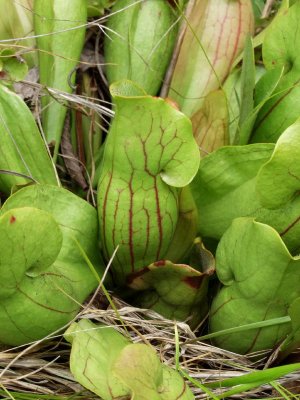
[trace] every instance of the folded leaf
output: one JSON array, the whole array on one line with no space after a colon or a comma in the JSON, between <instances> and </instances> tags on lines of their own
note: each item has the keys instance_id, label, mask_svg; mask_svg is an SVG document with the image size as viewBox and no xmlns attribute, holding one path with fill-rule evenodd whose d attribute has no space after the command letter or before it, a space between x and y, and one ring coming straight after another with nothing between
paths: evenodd
<instances>
[{"instance_id":1,"label":"folded leaf","mask_svg":"<svg viewBox=\"0 0 300 400\"><path fill-rule=\"evenodd\" d=\"M106 258L109 260L118 244L119 248L111 268L115 283L124 285L127 276L158 260L163 259L171 243L178 220L178 188L188 185L198 170L200 159L198 147L193 137L191 123L185 116L163 99L142 95L141 89L126 81L111 88L116 107L115 114L106 142L104 151L102 169L98 187L98 207L101 239Z\"/></svg>"},{"instance_id":2,"label":"folded leaf","mask_svg":"<svg viewBox=\"0 0 300 400\"><path fill-rule=\"evenodd\" d=\"M193 245L194 240L197 236L198 222L198 211L195 203L189 186L186 186L179 191L178 200L178 218L175 231L171 242L167 252L164 257L169 260L183 260L187 255L191 249Z\"/></svg>"},{"instance_id":3,"label":"folded leaf","mask_svg":"<svg viewBox=\"0 0 300 400\"><path fill-rule=\"evenodd\" d=\"M249 218L239 218L234 221L231 226L223 236L218 247L216 256L217 262L216 268L219 279L225 285L216 296L213 302L210 314L210 327L213 332L279 317L287 316L289 308L300 295L300 258L291 256L277 232L270 226L256 222ZM239 353L246 353L271 348L282 342L293 329L290 323L255 329L245 332L224 335L215 339L215 343L221 347Z\"/></svg>"},{"instance_id":4,"label":"folded leaf","mask_svg":"<svg viewBox=\"0 0 300 400\"><path fill-rule=\"evenodd\" d=\"M131 343L124 337L114 329L110 327L102 325L96 325L89 321L83 319L77 323L73 323L64 335L65 339L73 344L70 357L70 368L73 375L79 383L105 400L128 395L128 387L124 385L112 371L113 365L123 348Z\"/></svg>"},{"instance_id":5,"label":"folded leaf","mask_svg":"<svg viewBox=\"0 0 300 400\"><path fill-rule=\"evenodd\" d=\"M9 194L13 186L29 183L35 181L40 183L57 184L55 169L47 152L46 148L31 112L21 98L4 86L0 84L0 130L1 134L0 147L0 190ZM19 174L27 176L29 178L18 176Z\"/></svg>"},{"instance_id":6,"label":"folded leaf","mask_svg":"<svg viewBox=\"0 0 300 400\"><path fill-rule=\"evenodd\" d=\"M271 70L275 68L284 68L284 75L277 87L276 92L276 96L272 96L259 113L255 125L253 135L251 139L252 142L275 142L286 128L296 121L299 116L300 108L300 89L299 85L300 75L300 66L298 54L299 52L298 45L300 38L299 24L300 18L300 2L296 3L276 17L269 27L264 39L262 48L263 54L263 60L267 70Z\"/></svg>"},{"instance_id":7,"label":"folded leaf","mask_svg":"<svg viewBox=\"0 0 300 400\"><path fill-rule=\"evenodd\" d=\"M39 51L39 63L40 83L48 87L71 93L75 80L75 76L74 71L79 61L85 37L85 26L87 18L87 5L86 0L34 0L34 28L37 39L37 44ZM42 105L43 109L42 120L45 135L48 142L55 144L55 149L54 158L56 158L62 132L67 109L66 106L61 104L48 94L42 97Z\"/></svg>"},{"instance_id":8,"label":"folded leaf","mask_svg":"<svg viewBox=\"0 0 300 400\"><path fill-rule=\"evenodd\" d=\"M300 200L299 196L285 203L282 207L275 210L269 210L262 205L256 189L256 181L259 177L260 168L271 158L274 148L274 144L252 144L254 145L224 147L205 157L197 174L190 186L199 212L199 221L198 230L202 236L219 240L235 218L246 216L252 216L258 221L268 224L277 230L291 252L296 255L300 247L299 241L300 229L299 219L300 209ZM278 191L273 185L272 191ZM268 185L270 193L271 189Z\"/></svg>"},{"instance_id":9,"label":"folded leaf","mask_svg":"<svg viewBox=\"0 0 300 400\"><path fill-rule=\"evenodd\" d=\"M257 115L259 111L275 90L282 76L282 69L277 69L267 73L264 67L260 65L255 65L255 81L257 82L254 93L254 108L250 113L244 112L244 120L242 124L239 123L242 104L242 91L246 94L247 91L244 86L248 84L246 79L241 80L241 68L234 69L224 83L223 88L227 98L229 118L229 140L230 144L235 144L239 143L240 137L249 136L249 130L251 131ZM250 94L252 97L253 95L250 89ZM244 75L246 75L247 67ZM250 87L251 89L251 80L250 83Z\"/></svg>"},{"instance_id":10,"label":"folded leaf","mask_svg":"<svg viewBox=\"0 0 300 400\"><path fill-rule=\"evenodd\" d=\"M268 162L261 167L257 177L257 190L259 194L259 198L261 203L264 207L274 209L283 207L284 205L297 196L300 188L300 167L299 163L300 155L300 120L298 120L285 131L280 137L277 142L272 156Z\"/></svg>"},{"instance_id":11,"label":"folded leaf","mask_svg":"<svg viewBox=\"0 0 300 400\"><path fill-rule=\"evenodd\" d=\"M113 369L122 382L130 387L132 399L143 400L193 400L194 396L178 372L166 366L161 364L154 349L144 344L130 344L122 350L118 359L117 359Z\"/></svg>"},{"instance_id":12,"label":"folded leaf","mask_svg":"<svg viewBox=\"0 0 300 400\"><path fill-rule=\"evenodd\" d=\"M142 400L193 400L194 396L179 373L166 366L161 364L153 348L144 344L133 344L113 328L102 325L96 325L87 320L82 320L77 323L72 324L65 334L65 339L72 344L70 363L71 372L79 383L99 396L104 400L112 400L118 398Z\"/></svg>"},{"instance_id":13,"label":"folded leaf","mask_svg":"<svg viewBox=\"0 0 300 400\"><path fill-rule=\"evenodd\" d=\"M143 308L150 308L168 318L184 321L188 319L189 324L193 326L197 326L205 316L208 310L207 297L207 293L209 277L214 273L214 260L211 254L207 250L203 248L201 243L196 243L199 248L197 269L185 264L175 264L170 261L166 260L159 261L152 264L140 271L128 277L128 285L132 288L141 292L133 294L134 302ZM201 266L201 258L209 258L209 265ZM200 267L204 267L202 273Z\"/></svg>"},{"instance_id":14,"label":"folded leaf","mask_svg":"<svg viewBox=\"0 0 300 400\"><path fill-rule=\"evenodd\" d=\"M113 83L122 79L129 79L137 83L150 95L156 95L161 85L171 57L177 33L177 28L175 11L167 1L163 0L144 0L137 2L134 0L118 0L112 9L107 24L107 33L105 37L104 44L106 67L106 72L109 83Z\"/></svg>"},{"instance_id":15,"label":"folded leaf","mask_svg":"<svg viewBox=\"0 0 300 400\"><path fill-rule=\"evenodd\" d=\"M167 366L163 365L163 391L160 391L161 397L159 397L163 400L194 400L195 398L192 392L189 388L187 384L182 378L182 377L178 372L171 368Z\"/></svg>"},{"instance_id":16,"label":"folded leaf","mask_svg":"<svg viewBox=\"0 0 300 400\"><path fill-rule=\"evenodd\" d=\"M291 330L289 334L280 347L279 360L281 360L299 347L300 343L300 311L299 313L300 307L300 298L295 299L290 306L288 312L291 319Z\"/></svg>"},{"instance_id":17,"label":"folded leaf","mask_svg":"<svg viewBox=\"0 0 300 400\"><path fill-rule=\"evenodd\" d=\"M189 116L195 114L202 106L205 96L210 92L219 88L229 73L235 59L244 47L247 35L253 33L254 19L251 0L206 0L204 1L195 1L193 8L188 16L184 34L171 82L169 97L176 101L184 113Z\"/></svg>"},{"instance_id":18,"label":"folded leaf","mask_svg":"<svg viewBox=\"0 0 300 400\"><path fill-rule=\"evenodd\" d=\"M99 274L104 270L98 257L99 252L97 241L97 218L95 209L87 203L68 191L57 187L45 185L36 185L24 188L18 191L7 200L0 211L0 246L1 250L0 269L1 286L0 291L0 342L12 345L18 345L39 339L64 326L75 316L79 309L80 305L97 285L97 280L87 265L81 254L75 241L77 240L92 262Z\"/></svg>"},{"instance_id":19,"label":"folded leaf","mask_svg":"<svg viewBox=\"0 0 300 400\"><path fill-rule=\"evenodd\" d=\"M159 393L160 388L163 382L162 367L154 349L144 344L128 344L120 353L113 367L115 373L123 383L130 387L131 397L141 400L147 400L149 399L158 400L162 398Z\"/></svg>"}]
</instances>

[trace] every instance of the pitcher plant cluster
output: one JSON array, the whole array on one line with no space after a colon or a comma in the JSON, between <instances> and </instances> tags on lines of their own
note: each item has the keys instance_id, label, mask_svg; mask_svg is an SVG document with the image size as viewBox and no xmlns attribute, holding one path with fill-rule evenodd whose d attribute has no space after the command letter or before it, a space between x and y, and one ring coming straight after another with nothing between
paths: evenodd
<instances>
[{"instance_id":1,"label":"pitcher plant cluster","mask_svg":"<svg viewBox=\"0 0 300 400\"><path fill-rule=\"evenodd\" d=\"M179 372L161 364L152 347L132 343L112 328L84 320L72 323L85 301L100 283L133 305L154 310L167 318L186 322L194 329L208 316L207 328L214 345L241 354L278 348L278 359L283 359L300 345L300 139L300 29L300 1L283 0L271 19L259 26L253 0L17 0L0 0L0 189L2 201L0 212L0 343L11 346L22 345L65 330L65 340L72 342L71 371L80 383L104 399L125 398L174 400L195 398ZM94 33L101 30L96 37L96 55L91 56L87 31ZM76 103L76 95L87 101ZM250 325L246 332L237 328Z\"/></svg>"}]
</instances>

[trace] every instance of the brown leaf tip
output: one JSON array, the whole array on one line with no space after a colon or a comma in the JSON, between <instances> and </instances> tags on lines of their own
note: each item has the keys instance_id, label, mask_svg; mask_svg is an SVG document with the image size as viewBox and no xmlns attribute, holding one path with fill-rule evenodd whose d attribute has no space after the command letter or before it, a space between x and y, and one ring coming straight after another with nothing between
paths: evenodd
<instances>
[{"instance_id":1,"label":"brown leaf tip","mask_svg":"<svg viewBox=\"0 0 300 400\"><path fill-rule=\"evenodd\" d=\"M165 102L167 103L177 110L180 111L180 109L179 104L172 99L168 97L166 99L165 97Z\"/></svg>"},{"instance_id":2,"label":"brown leaf tip","mask_svg":"<svg viewBox=\"0 0 300 400\"><path fill-rule=\"evenodd\" d=\"M0 71L0 80L8 78L7 77L7 75L5 71Z\"/></svg>"},{"instance_id":3,"label":"brown leaf tip","mask_svg":"<svg viewBox=\"0 0 300 400\"><path fill-rule=\"evenodd\" d=\"M166 265L166 261L164 260L160 260L156 262L154 262L154 264L155 266L160 267L165 266Z\"/></svg>"},{"instance_id":4,"label":"brown leaf tip","mask_svg":"<svg viewBox=\"0 0 300 400\"><path fill-rule=\"evenodd\" d=\"M187 277L184 278L183 281L185 283L189 286L194 289L199 289L201 287L202 281L204 276L202 274L201 276Z\"/></svg>"},{"instance_id":5,"label":"brown leaf tip","mask_svg":"<svg viewBox=\"0 0 300 400\"><path fill-rule=\"evenodd\" d=\"M176 0L167 0L167 1L170 5L170 6L174 8L178 5L177 4Z\"/></svg>"},{"instance_id":6,"label":"brown leaf tip","mask_svg":"<svg viewBox=\"0 0 300 400\"><path fill-rule=\"evenodd\" d=\"M134 280L139 278L143 276L145 274L150 271L148 266L136 272L129 274L126 279L128 285L130 285Z\"/></svg>"}]
</instances>

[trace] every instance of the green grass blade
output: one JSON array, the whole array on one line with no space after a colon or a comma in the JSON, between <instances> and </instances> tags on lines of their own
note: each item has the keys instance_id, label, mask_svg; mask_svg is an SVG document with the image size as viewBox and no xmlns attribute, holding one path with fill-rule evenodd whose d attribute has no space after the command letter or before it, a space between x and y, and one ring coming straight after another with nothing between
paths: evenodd
<instances>
[{"instance_id":1,"label":"green grass blade","mask_svg":"<svg viewBox=\"0 0 300 400\"><path fill-rule=\"evenodd\" d=\"M189 343L197 341L202 341L225 335L246 331L254 329L258 329L271 326L283 324L291 322L291 318L288 316L284 316L286 317L281 317L253 323L247 324L240 326L226 329L222 330L199 337L187 342Z\"/></svg>"},{"instance_id":2,"label":"green grass blade","mask_svg":"<svg viewBox=\"0 0 300 400\"><path fill-rule=\"evenodd\" d=\"M175 365L176 371L179 371L180 367L180 363L179 360L180 354L179 339L178 328L176 322L175 323L174 329L175 331L174 335L175 337Z\"/></svg>"},{"instance_id":3,"label":"green grass blade","mask_svg":"<svg viewBox=\"0 0 300 400\"><path fill-rule=\"evenodd\" d=\"M73 238L78 248L87 264L97 280L101 286L101 288L107 299L110 305L115 312L123 327L129 336L126 326L118 310L114 304L114 303L109 293L105 287L102 281L102 278L100 277L92 263L88 257L86 253L78 241L74 238ZM112 258L113 258L115 254L114 253Z\"/></svg>"},{"instance_id":4,"label":"green grass blade","mask_svg":"<svg viewBox=\"0 0 300 400\"><path fill-rule=\"evenodd\" d=\"M209 396L210 396L209 399L218 400L219 400L219 397L215 396L213 392L208 388L197 380L191 377L182 369L180 369L181 374L195 386L199 388L205 393Z\"/></svg>"},{"instance_id":5,"label":"green grass blade","mask_svg":"<svg viewBox=\"0 0 300 400\"><path fill-rule=\"evenodd\" d=\"M259 386L263 384L268 384L273 381L283 376L296 371L300 369L300 363L296 363L294 364L290 364L259 371L248 373L242 376L227 379L217 382L207 383L206 386L210 388L229 387L247 385L254 385Z\"/></svg>"}]
</instances>

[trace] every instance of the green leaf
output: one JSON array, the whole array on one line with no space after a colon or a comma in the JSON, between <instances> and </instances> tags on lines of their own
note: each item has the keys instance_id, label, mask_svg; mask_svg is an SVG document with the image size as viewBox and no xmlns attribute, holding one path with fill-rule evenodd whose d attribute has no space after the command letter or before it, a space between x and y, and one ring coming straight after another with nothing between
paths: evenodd
<instances>
[{"instance_id":1,"label":"green leaf","mask_svg":"<svg viewBox=\"0 0 300 400\"><path fill-rule=\"evenodd\" d=\"M271 158L274 148L274 144L251 144L253 145L223 147L203 159L199 171L190 186L199 212L199 222L198 229L201 236L219 240L235 218L246 216L252 216L258 221L271 225L278 231L291 252L297 253L299 249L300 224L298 223L300 211L300 198L298 197L286 203L282 207L275 210L270 210L263 207L256 189L256 180L261 167Z\"/></svg>"},{"instance_id":2,"label":"green leaf","mask_svg":"<svg viewBox=\"0 0 300 400\"><path fill-rule=\"evenodd\" d=\"M241 93L241 67L233 70L227 78L223 85L223 90L226 96L226 100L228 105L228 122L229 140L229 144L232 144L236 142L236 137L240 111Z\"/></svg>"},{"instance_id":3,"label":"green leaf","mask_svg":"<svg viewBox=\"0 0 300 400\"><path fill-rule=\"evenodd\" d=\"M19 81L25 78L28 72L28 66L24 60L19 56L18 57L12 49L6 48L0 52L1 62L1 71L5 74L1 79L9 81Z\"/></svg>"},{"instance_id":4,"label":"green leaf","mask_svg":"<svg viewBox=\"0 0 300 400\"><path fill-rule=\"evenodd\" d=\"M0 149L0 185L1 191L9 194L13 186L24 184L34 181L41 183L57 184L56 171L48 154L46 148L31 112L21 98L4 86L0 84L0 130L1 134ZM21 177L19 174L27 176L29 178ZM1 170L8 172L5 175Z\"/></svg>"},{"instance_id":5,"label":"green leaf","mask_svg":"<svg viewBox=\"0 0 300 400\"><path fill-rule=\"evenodd\" d=\"M159 261L150 265L137 273L129 276L128 283L130 287L141 292L140 294L134 293L134 300L141 308L150 308L168 318L184 321L189 317L189 323L193 326L197 326L205 316L207 312L207 293L209 277L214 273L214 260L211 254L203 247L201 243L197 243L198 251L197 269L184 264L175 264L170 261ZM204 267L201 273L201 261L206 258L210 263Z\"/></svg>"},{"instance_id":6,"label":"green leaf","mask_svg":"<svg viewBox=\"0 0 300 400\"><path fill-rule=\"evenodd\" d=\"M172 400L176 399L181 400L194 400L195 398L193 394L189 388L187 384L182 378L182 377L178 372L171 368L163 365L163 386L161 391L160 389L161 399L164 400Z\"/></svg>"},{"instance_id":7,"label":"green leaf","mask_svg":"<svg viewBox=\"0 0 300 400\"><path fill-rule=\"evenodd\" d=\"M133 398L137 400L171 400L175 399L182 400L193 400L194 396L178 372L161 364L153 348L144 344L133 344L113 328L101 325L96 325L87 320L82 320L77 323L73 323L65 334L66 340L72 343L70 362L71 372L79 383L99 396L104 400L112 400L118 398Z\"/></svg>"},{"instance_id":8,"label":"green leaf","mask_svg":"<svg viewBox=\"0 0 300 400\"><path fill-rule=\"evenodd\" d=\"M297 120L294 124L287 128L285 132L281 136L277 142L274 151L270 160L261 167L257 177L257 190L259 194L259 198L262 205L267 208L274 209L282 207L291 200L298 196L298 192L300 188L300 167L299 163L300 155L300 120Z\"/></svg>"},{"instance_id":9,"label":"green leaf","mask_svg":"<svg viewBox=\"0 0 300 400\"><path fill-rule=\"evenodd\" d=\"M191 249L193 245L194 240L197 236L198 224L198 211L195 203L189 186L186 186L179 191L178 200L178 218L175 231L171 242L167 252L164 257L165 259L172 260L182 260L188 254Z\"/></svg>"},{"instance_id":10,"label":"green leaf","mask_svg":"<svg viewBox=\"0 0 300 400\"><path fill-rule=\"evenodd\" d=\"M247 116L246 114L245 120L240 129L238 136L244 137L244 144L248 143L252 133L253 128L258 114L263 107L269 100L271 98L276 95L276 90L281 81L284 74L284 67L278 67L264 73L258 81L255 87L254 96L254 103L255 107Z\"/></svg>"},{"instance_id":11,"label":"green leaf","mask_svg":"<svg viewBox=\"0 0 300 400\"><path fill-rule=\"evenodd\" d=\"M114 0L88 0L87 10L88 16L89 17L98 17L103 15L105 11L105 9L108 9L114 2Z\"/></svg>"},{"instance_id":12,"label":"green leaf","mask_svg":"<svg viewBox=\"0 0 300 400\"><path fill-rule=\"evenodd\" d=\"M118 377L120 377L121 381L130 387L133 398L137 400L176 400L185 400L194 399L194 396L178 372L166 366L162 366L153 348L144 344L132 344L127 346L121 351L120 355L115 364L113 369Z\"/></svg>"},{"instance_id":13,"label":"green leaf","mask_svg":"<svg viewBox=\"0 0 300 400\"><path fill-rule=\"evenodd\" d=\"M252 142L275 142L286 128L296 121L299 116L300 108L299 96L300 90L299 84L300 74L300 67L297 44L300 39L299 23L300 17L300 3L296 2L294 5L287 9L278 16L269 27L263 43L263 60L267 70L271 70L275 68L284 68L284 75L280 81L276 89L276 94L269 99L259 112L254 128L254 132L252 138Z\"/></svg>"},{"instance_id":14,"label":"green leaf","mask_svg":"<svg viewBox=\"0 0 300 400\"><path fill-rule=\"evenodd\" d=\"M96 210L86 202L66 190L54 186L42 185L33 185L19 190L6 201L0 212L1 257L0 264L0 278L2 283L0 290L0 342L11 345L18 345L39 339L61 328L75 316L79 309L80 305L97 285L97 281L84 260L74 240L78 241L100 274L103 270L99 256L97 237L97 217Z\"/></svg>"},{"instance_id":15,"label":"green leaf","mask_svg":"<svg viewBox=\"0 0 300 400\"><path fill-rule=\"evenodd\" d=\"M300 312L299 314L300 306L300 298L293 301L288 311L289 315L291 319L291 331L280 347L279 360L281 360L299 347L300 343Z\"/></svg>"},{"instance_id":16,"label":"green leaf","mask_svg":"<svg viewBox=\"0 0 300 400\"><path fill-rule=\"evenodd\" d=\"M237 144L243 145L247 144L250 136L254 120L249 124L248 119L249 115L252 113L254 105L254 100L255 72L256 72L255 67L254 52L252 39L249 35L246 40L244 51L243 62L241 74L241 102L237 138Z\"/></svg>"},{"instance_id":17,"label":"green leaf","mask_svg":"<svg viewBox=\"0 0 300 400\"><path fill-rule=\"evenodd\" d=\"M256 222L249 218L240 218L235 220L223 236L219 244L216 257L217 261L216 269L218 277L224 286L214 299L210 314L210 326L212 332L270 319L287 316L289 307L300 294L299 282L300 276L300 257L292 257L276 231L267 225ZM247 353L260 350L269 349L279 344L292 330L291 324L287 323L248 331L247 333L237 333L224 336L215 339L215 343L219 346L238 353Z\"/></svg>"},{"instance_id":18,"label":"green leaf","mask_svg":"<svg viewBox=\"0 0 300 400\"><path fill-rule=\"evenodd\" d=\"M257 24L258 26L261 21L261 16L264 8L265 2L265 0L252 0L252 2L255 18L256 26Z\"/></svg>"},{"instance_id":19,"label":"green leaf","mask_svg":"<svg viewBox=\"0 0 300 400\"><path fill-rule=\"evenodd\" d=\"M257 83L255 87L255 108L256 114L269 99L274 93L284 74L284 67L280 66L265 72L260 78Z\"/></svg>"},{"instance_id":20,"label":"green leaf","mask_svg":"<svg viewBox=\"0 0 300 400\"><path fill-rule=\"evenodd\" d=\"M147 96L147 94L145 90L135 82L130 80L124 79L113 83L110 87L110 92L113 98L120 96L121 97L134 97Z\"/></svg>"},{"instance_id":21,"label":"green leaf","mask_svg":"<svg viewBox=\"0 0 300 400\"><path fill-rule=\"evenodd\" d=\"M200 109L207 94L219 88L228 75L236 58L242 50L247 36L253 33L254 25L254 16L251 1L211 0L213 1L196 1L190 13L187 17L179 53L175 61L175 66L168 96L179 104L181 110L188 116L192 116Z\"/></svg>"},{"instance_id":22,"label":"green leaf","mask_svg":"<svg viewBox=\"0 0 300 400\"><path fill-rule=\"evenodd\" d=\"M100 165L101 161L101 157L102 149L101 151L102 139L102 123L101 116L93 109L87 107L85 110L86 114L82 113L82 128L84 151L87 170L93 186L96 187L98 182L97 169ZM96 79L92 77L85 71L82 75L82 95L88 97L90 101L97 103L99 101L97 85ZM75 111L76 115L82 111Z\"/></svg>"},{"instance_id":23,"label":"green leaf","mask_svg":"<svg viewBox=\"0 0 300 400\"><path fill-rule=\"evenodd\" d=\"M123 348L129 344L129 340L124 337L113 328L102 325L96 325L89 321L83 319L77 323L73 323L64 335L66 340L72 343L72 347L70 359L70 368L73 375L79 383L105 400L128 395L128 387L122 383L112 370L113 365Z\"/></svg>"},{"instance_id":24,"label":"green leaf","mask_svg":"<svg viewBox=\"0 0 300 400\"><path fill-rule=\"evenodd\" d=\"M279 8L272 20L265 28L257 34L255 36L253 39L253 44L255 49L261 46L263 43L265 39L266 34L272 29L274 24L276 24L277 20L281 15L285 14L288 9L290 5L292 5L293 1L289 0L281 0L280 3ZM241 53L241 55L235 59L234 66L235 67L240 63L243 57L243 53ZM256 1L260 1L258 0L253 0ZM254 11L255 13L255 8Z\"/></svg>"},{"instance_id":25,"label":"green leaf","mask_svg":"<svg viewBox=\"0 0 300 400\"><path fill-rule=\"evenodd\" d=\"M6 0L0 0L0 39L8 42L1 43L1 47L7 44L19 52L19 57L24 58L30 68L34 67L37 62L37 58L35 48L35 42L33 28L33 0L20 0L16 1ZM10 39L17 39L15 41Z\"/></svg>"},{"instance_id":26,"label":"green leaf","mask_svg":"<svg viewBox=\"0 0 300 400\"><path fill-rule=\"evenodd\" d=\"M163 99L144 95L127 96L129 82L127 81L125 94L114 95L114 101L116 106L114 118L106 141L101 174L98 187L98 204L101 240L106 258L109 260L118 244L119 248L111 268L115 283L124 284L128 275L156 261L164 258L172 240L178 220L178 189L189 184L198 170L200 159L198 147L193 137L191 125L189 119Z\"/></svg>"},{"instance_id":27,"label":"green leaf","mask_svg":"<svg viewBox=\"0 0 300 400\"><path fill-rule=\"evenodd\" d=\"M37 276L42 274L55 261L62 246L62 234L58 225L51 215L43 211L29 207L24 207L21 209L12 209L1 216L0 224L1 256L3 260L9 260L9 267L4 268L2 260L1 276L2 283L1 288L0 297L2 301L14 295L18 291L18 287L26 277ZM35 240L24 240L24 234L30 236L35 235ZM31 221L39 221L38 225L31 224Z\"/></svg>"},{"instance_id":28,"label":"green leaf","mask_svg":"<svg viewBox=\"0 0 300 400\"><path fill-rule=\"evenodd\" d=\"M118 0L112 9L107 22L107 29L104 44L106 67L106 74L110 83L124 79L132 80L142 87L149 95L156 95L161 85L171 57L177 33L176 15L169 4L164 0L144 0L137 2L134 0Z\"/></svg>"},{"instance_id":29,"label":"green leaf","mask_svg":"<svg viewBox=\"0 0 300 400\"><path fill-rule=\"evenodd\" d=\"M201 236L220 239L235 217L251 215L261 206L256 198L254 187L254 180L259 169L270 157L274 148L272 144L259 145L237 146L230 146L221 148L204 158L201 162L201 166L196 176L190 185L199 213L199 229Z\"/></svg>"},{"instance_id":30,"label":"green leaf","mask_svg":"<svg viewBox=\"0 0 300 400\"><path fill-rule=\"evenodd\" d=\"M163 376L162 373L162 367L154 349L144 344L128 344L120 353L113 367L114 372L127 387L130 387L131 398L135 398L138 400L146 400L150 399L157 400L161 399L158 388L161 388Z\"/></svg>"},{"instance_id":31,"label":"green leaf","mask_svg":"<svg viewBox=\"0 0 300 400\"><path fill-rule=\"evenodd\" d=\"M241 82L237 82L236 94L237 98L233 103L234 111L239 119L238 125L232 139L232 143L247 144L251 135L256 118L259 112L265 104L275 92L283 76L284 68L280 67L270 70L266 72L264 68L255 66L253 48L249 48L250 42L248 48L247 52L244 52L244 59L241 77ZM241 103L239 107L239 112L235 111L237 107L235 105L236 102ZM233 106L229 97L229 108ZM257 80L257 83L254 89L254 85ZM234 121L233 122L233 126L235 126Z\"/></svg>"},{"instance_id":32,"label":"green leaf","mask_svg":"<svg viewBox=\"0 0 300 400\"><path fill-rule=\"evenodd\" d=\"M254 108L250 113L245 115L245 119L241 127L238 127L240 116L242 96L241 89L242 89L241 74L241 69L239 68L234 70L229 76L223 85L223 89L226 94L229 114L229 132L230 144L234 144L238 142L240 136L249 138L249 131L251 131L257 115L259 111L275 90L283 74L283 68L266 72L265 68L260 65L255 65L255 82L257 82L254 92ZM264 88L263 93L261 93L261 88ZM253 92L249 94L253 97Z\"/></svg>"},{"instance_id":33,"label":"green leaf","mask_svg":"<svg viewBox=\"0 0 300 400\"><path fill-rule=\"evenodd\" d=\"M87 5L86 0L68 0L64 1L56 0L34 0L34 26L35 34L38 35L37 40L39 59L40 84L69 93L72 93L72 87L75 82L75 75L74 71L79 61L85 37L85 26L87 19ZM54 159L56 159L61 137L67 109L65 104L61 104L48 94L42 97L42 106L43 108L42 119L43 126L46 138L49 143L55 144Z\"/></svg>"}]
</instances>

